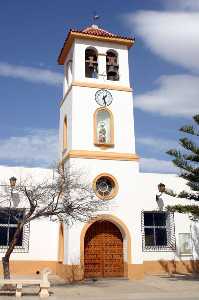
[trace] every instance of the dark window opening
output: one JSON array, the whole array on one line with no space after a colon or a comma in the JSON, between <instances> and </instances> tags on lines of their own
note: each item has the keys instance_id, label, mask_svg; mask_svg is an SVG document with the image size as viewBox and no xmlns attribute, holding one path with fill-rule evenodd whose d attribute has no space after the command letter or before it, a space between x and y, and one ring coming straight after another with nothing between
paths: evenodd
<instances>
[{"instance_id":1,"label":"dark window opening","mask_svg":"<svg viewBox=\"0 0 199 300\"><path fill-rule=\"evenodd\" d=\"M110 50L110 51L107 52L106 59L106 68L107 76L107 80L118 81L119 79L119 72L118 57L116 53Z\"/></svg>"},{"instance_id":2,"label":"dark window opening","mask_svg":"<svg viewBox=\"0 0 199 300\"><path fill-rule=\"evenodd\" d=\"M169 234L167 226L168 213L164 212L144 212L144 237L145 247L149 247L153 246L157 247L168 246L169 238Z\"/></svg>"},{"instance_id":3,"label":"dark window opening","mask_svg":"<svg viewBox=\"0 0 199 300\"><path fill-rule=\"evenodd\" d=\"M86 49L85 54L85 76L89 78L98 78L98 61L97 52L93 49Z\"/></svg>"},{"instance_id":4,"label":"dark window opening","mask_svg":"<svg viewBox=\"0 0 199 300\"><path fill-rule=\"evenodd\" d=\"M11 242L17 228L17 225L21 218L23 218L24 210L20 209L12 209L6 208L0 211L0 246L4 246L4 247L8 246L10 242ZM23 241L23 229L18 239L16 246L22 247Z\"/></svg>"}]
</instances>

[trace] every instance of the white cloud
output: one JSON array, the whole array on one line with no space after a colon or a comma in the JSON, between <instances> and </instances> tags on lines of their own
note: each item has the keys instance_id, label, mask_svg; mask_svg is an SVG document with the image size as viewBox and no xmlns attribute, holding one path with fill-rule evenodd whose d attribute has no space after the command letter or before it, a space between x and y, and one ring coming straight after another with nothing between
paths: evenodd
<instances>
[{"instance_id":1,"label":"white cloud","mask_svg":"<svg viewBox=\"0 0 199 300\"><path fill-rule=\"evenodd\" d=\"M192 116L199 112L199 77L190 75L171 75L169 76L161 76L157 82L158 86L153 90L137 96L135 98L135 107L148 112L154 112L164 116L185 116L183 117Z\"/></svg>"},{"instance_id":2,"label":"white cloud","mask_svg":"<svg viewBox=\"0 0 199 300\"><path fill-rule=\"evenodd\" d=\"M197 0L168 0L163 3L163 4L166 8L178 10L183 10L188 11L186 10L193 11L199 10L199 1Z\"/></svg>"},{"instance_id":3,"label":"white cloud","mask_svg":"<svg viewBox=\"0 0 199 300\"><path fill-rule=\"evenodd\" d=\"M139 12L126 15L125 20L130 27L133 33L137 33L142 38L144 42L151 50L155 54L168 61L183 67L192 71L199 72L199 61L198 57L199 49L199 13L195 12L189 12L167 11L163 12L157 11L139 11Z\"/></svg>"},{"instance_id":4,"label":"white cloud","mask_svg":"<svg viewBox=\"0 0 199 300\"><path fill-rule=\"evenodd\" d=\"M152 137L140 137L136 139L136 143L137 143L141 145L149 147L153 149L153 151L160 152L160 151L164 152L172 148L176 148L178 147L178 143L176 141L168 139L164 139Z\"/></svg>"},{"instance_id":5,"label":"white cloud","mask_svg":"<svg viewBox=\"0 0 199 300\"><path fill-rule=\"evenodd\" d=\"M28 67L21 66L8 64L9 63L0 62L0 76L15 78L18 78L26 81L33 82L37 82L46 84L51 85L59 85L63 82L63 78L62 74L45 69Z\"/></svg>"},{"instance_id":6,"label":"white cloud","mask_svg":"<svg viewBox=\"0 0 199 300\"><path fill-rule=\"evenodd\" d=\"M0 159L3 163L3 161L9 162L9 164L17 164L27 166L51 166L58 158L58 135L56 130L50 129L42 129L40 130L34 130L28 131L26 135L16 137L12 137L5 139L0 140Z\"/></svg>"},{"instance_id":7,"label":"white cloud","mask_svg":"<svg viewBox=\"0 0 199 300\"><path fill-rule=\"evenodd\" d=\"M140 166L141 172L146 172L163 173L177 173L177 169L174 166L171 161L161 160L160 160L153 158L141 158L140 162Z\"/></svg>"}]
</instances>

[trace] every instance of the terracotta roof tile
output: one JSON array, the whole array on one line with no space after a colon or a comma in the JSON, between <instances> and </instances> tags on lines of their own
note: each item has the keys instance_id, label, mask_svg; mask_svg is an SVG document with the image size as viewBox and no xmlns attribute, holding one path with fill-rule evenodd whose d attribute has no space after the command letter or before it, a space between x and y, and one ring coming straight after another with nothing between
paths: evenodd
<instances>
[{"instance_id":1,"label":"terracotta roof tile","mask_svg":"<svg viewBox=\"0 0 199 300\"><path fill-rule=\"evenodd\" d=\"M93 25L90 27L88 27L82 30L71 29L70 31L73 32L81 33L91 35L97 36L118 38L131 40L135 40L132 38L126 37L115 34L114 34L103 29L98 27L97 25Z\"/></svg>"},{"instance_id":2,"label":"terracotta roof tile","mask_svg":"<svg viewBox=\"0 0 199 300\"><path fill-rule=\"evenodd\" d=\"M81 31L84 33L91 34L91 35L104 36L112 37L116 37L116 35L112 33L109 32L97 27L91 26L92 27L88 27Z\"/></svg>"}]
</instances>

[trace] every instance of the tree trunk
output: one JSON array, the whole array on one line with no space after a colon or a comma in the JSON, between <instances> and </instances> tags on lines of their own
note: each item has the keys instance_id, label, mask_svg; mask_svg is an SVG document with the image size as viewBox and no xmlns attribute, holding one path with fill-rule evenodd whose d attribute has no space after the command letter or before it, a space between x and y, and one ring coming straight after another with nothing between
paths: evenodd
<instances>
[{"instance_id":1,"label":"tree trunk","mask_svg":"<svg viewBox=\"0 0 199 300\"><path fill-rule=\"evenodd\" d=\"M4 278L5 279L10 279L10 271L9 262L9 258L5 257L2 257L3 272Z\"/></svg>"},{"instance_id":2,"label":"tree trunk","mask_svg":"<svg viewBox=\"0 0 199 300\"><path fill-rule=\"evenodd\" d=\"M10 256L14 249L16 245L19 238L20 234L23 229L23 224L21 223L19 223L15 232L12 240L9 245L4 257L2 257L2 261L3 269L4 279L10 279L10 266L9 262L10 260Z\"/></svg>"}]
</instances>

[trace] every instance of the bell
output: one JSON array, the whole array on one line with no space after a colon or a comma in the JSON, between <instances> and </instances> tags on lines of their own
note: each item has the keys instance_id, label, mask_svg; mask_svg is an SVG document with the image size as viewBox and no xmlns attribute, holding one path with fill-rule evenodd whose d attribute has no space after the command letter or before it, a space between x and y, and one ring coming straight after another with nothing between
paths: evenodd
<instances>
[{"instance_id":1,"label":"bell","mask_svg":"<svg viewBox=\"0 0 199 300\"><path fill-rule=\"evenodd\" d=\"M115 67L116 66L111 65L109 67L108 65L107 75L113 77L117 75L117 71Z\"/></svg>"}]
</instances>

